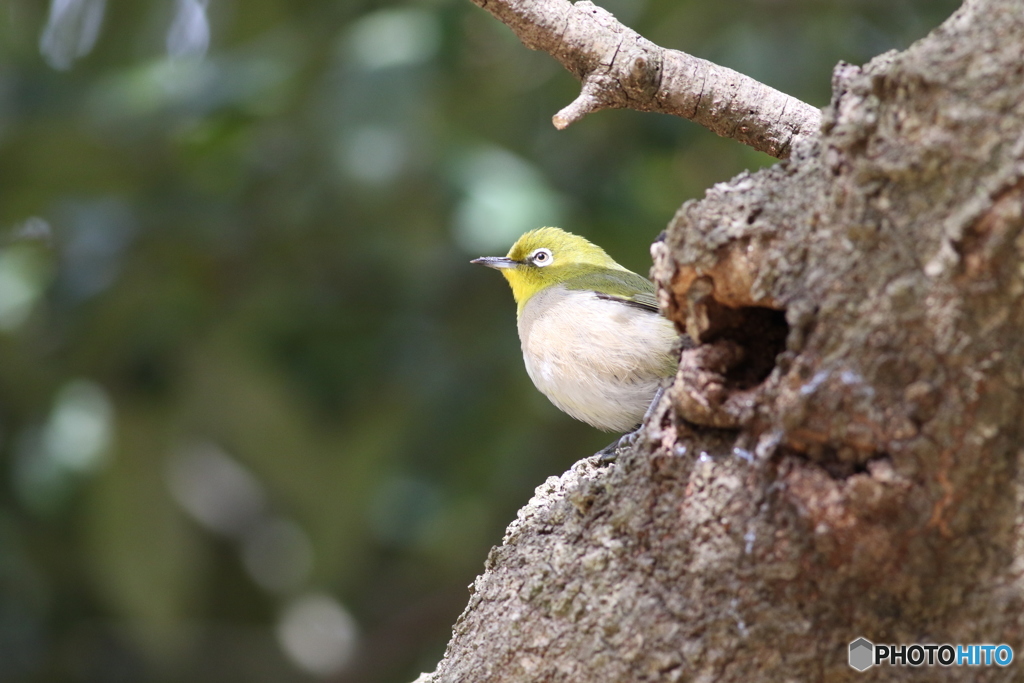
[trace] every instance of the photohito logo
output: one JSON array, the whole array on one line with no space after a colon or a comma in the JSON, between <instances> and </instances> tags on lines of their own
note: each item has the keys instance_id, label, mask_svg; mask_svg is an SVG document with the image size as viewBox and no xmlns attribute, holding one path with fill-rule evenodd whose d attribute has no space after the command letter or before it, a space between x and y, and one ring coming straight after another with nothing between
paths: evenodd
<instances>
[{"instance_id":1,"label":"photohito logo","mask_svg":"<svg viewBox=\"0 0 1024 683\"><path fill-rule=\"evenodd\" d=\"M850 643L849 648L849 662L850 666L859 671L863 671L873 665L873 644L862 637Z\"/></svg>"},{"instance_id":2,"label":"photohito logo","mask_svg":"<svg viewBox=\"0 0 1024 683\"><path fill-rule=\"evenodd\" d=\"M859 671L864 671L872 666L887 663L891 666L990 666L995 665L1005 667L1013 661L1014 655L1013 649L1009 645L977 644L961 645L939 644L886 645L873 643L861 637L849 643L849 665Z\"/></svg>"}]
</instances>

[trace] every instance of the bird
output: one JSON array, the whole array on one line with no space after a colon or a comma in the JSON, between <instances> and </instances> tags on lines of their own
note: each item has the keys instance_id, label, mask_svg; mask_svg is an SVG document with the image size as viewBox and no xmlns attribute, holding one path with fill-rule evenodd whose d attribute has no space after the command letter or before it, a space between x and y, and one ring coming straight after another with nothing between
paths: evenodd
<instances>
[{"instance_id":1,"label":"bird","mask_svg":"<svg viewBox=\"0 0 1024 683\"><path fill-rule=\"evenodd\" d=\"M555 227L542 227L523 234L504 257L480 257L470 262L499 270L508 282L517 306L517 324L526 370L534 385L561 411L600 430L623 433L635 429L675 373L681 349L692 344L687 336L678 333L673 323L660 314L653 283L617 263L604 250L587 239Z\"/></svg>"}]
</instances>

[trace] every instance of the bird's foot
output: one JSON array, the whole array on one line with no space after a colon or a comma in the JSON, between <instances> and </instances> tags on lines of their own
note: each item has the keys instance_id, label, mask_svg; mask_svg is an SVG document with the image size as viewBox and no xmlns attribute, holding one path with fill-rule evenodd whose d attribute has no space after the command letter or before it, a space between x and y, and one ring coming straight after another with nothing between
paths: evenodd
<instances>
[{"instance_id":1,"label":"bird's foot","mask_svg":"<svg viewBox=\"0 0 1024 683\"><path fill-rule=\"evenodd\" d=\"M632 447L638 437L641 425L637 425L635 429L622 435L597 453L599 457L598 462L599 467L611 464L617 461L618 455L620 449Z\"/></svg>"},{"instance_id":2,"label":"bird's foot","mask_svg":"<svg viewBox=\"0 0 1024 683\"><path fill-rule=\"evenodd\" d=\"M640 423L635 426L633 430L624 434L596 454L600 456L598 461L599 465L605 465L613 463L617 460L619 450L633 447L639 437L640 431L642 427L647 421L653 413L661 400L665 392L664 388L659 388L655 394Z\"/></svg>"}]
</instances>

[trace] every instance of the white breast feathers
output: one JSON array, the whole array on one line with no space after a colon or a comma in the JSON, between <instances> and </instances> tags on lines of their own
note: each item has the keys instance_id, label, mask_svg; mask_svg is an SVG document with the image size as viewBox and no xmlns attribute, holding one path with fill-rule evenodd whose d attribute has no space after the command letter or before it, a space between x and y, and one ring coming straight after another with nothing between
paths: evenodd
<instances>
[{"instance_id":1,"label":"white breast feathers","mask_svg":"<svg viewBox=\"0 0 1024 683\"><path fill-rule=\"evenodd\" d=\"M605 431L626 432L638 424L658 389L674 371L679 338L671 322L656 313L617 301L599 298L592 292L555 286L534 295L524 306L518 325L527 372L538 389L559 408L573 417Z\"/></svg>"}]
</instances>

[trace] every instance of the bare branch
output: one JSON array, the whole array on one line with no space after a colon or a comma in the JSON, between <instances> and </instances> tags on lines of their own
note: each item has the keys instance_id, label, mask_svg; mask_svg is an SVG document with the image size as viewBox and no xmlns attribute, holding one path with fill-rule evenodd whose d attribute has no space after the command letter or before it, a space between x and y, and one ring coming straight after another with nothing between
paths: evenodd
<instances>
[{"instance_id":1,"label":"bare branch","mask_svg":"<svg viewBox=\"0 0 1024 683\"><path fill-rule=\"evenodd\" d=\"M778 158L786 158L797 139L818 136L821 115L818 109L732 70L681 52L660 47L618 22L612 14L586 0L573 4L566 0L472 0L511 28L527 47L548 52L584 83L579 97L552 118L556 128L562 129L593 112L616 107L671 114L689 119L722 136L731 138Z\"/></svg>"}]
</instances>

